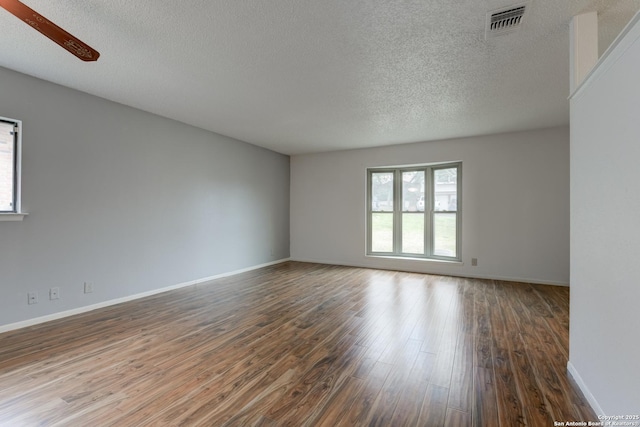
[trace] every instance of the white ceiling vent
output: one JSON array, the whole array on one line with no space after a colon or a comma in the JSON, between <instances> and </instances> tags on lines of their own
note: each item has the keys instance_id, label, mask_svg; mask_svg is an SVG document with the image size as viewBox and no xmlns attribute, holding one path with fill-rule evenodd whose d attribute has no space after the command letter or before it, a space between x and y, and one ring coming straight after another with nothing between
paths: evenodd
<instances>
[{"instance_id":1,"label":"white ceiling vent","mask_svg":"<svg viewBox=\"0 0 640 427\"><path fill-rule=\"evenodd\" d=\"M486 37L487 39L494 36L500 35L514 31L521 27L524 14L526 10L526 4L519 4L487 13L486 32Z\"/></svg>"}]
</instances>

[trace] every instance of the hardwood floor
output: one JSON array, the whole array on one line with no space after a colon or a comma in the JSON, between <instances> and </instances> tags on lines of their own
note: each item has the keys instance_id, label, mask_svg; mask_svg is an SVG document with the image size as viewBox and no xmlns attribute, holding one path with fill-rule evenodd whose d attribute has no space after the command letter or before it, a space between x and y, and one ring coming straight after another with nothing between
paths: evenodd
<instances>
[{"instance_id":1,"label":"hardwood floor","mask_svg":"<svg viewBox=\"0 0 640 427\"><path fill-rule=\"evenodd\" d=\"M316 426L356 425L397 426L553 426L555 422L598 420L567 376L569 292L566 288L290 262L146 298L0 335L0 425L129 426L183 425L188 426Z\"/></svg>"}]
</instances>

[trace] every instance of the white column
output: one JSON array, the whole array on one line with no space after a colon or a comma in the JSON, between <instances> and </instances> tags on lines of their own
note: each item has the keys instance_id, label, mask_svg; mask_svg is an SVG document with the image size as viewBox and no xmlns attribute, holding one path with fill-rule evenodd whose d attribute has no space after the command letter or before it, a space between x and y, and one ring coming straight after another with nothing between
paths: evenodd
<instances>
[{"instance_id":1,"label":"white column","mask_svg":"<svg viewBox=\"0 0 640 427\"><path fill-rule=\"evenodd\" d=\"M597 62L599 57L598 46L598 21L597 12L589 12L580 15L574 16L571 22L571 43L570 47L571 55L571 85L570 83L571 93L580 85L586 76L593 68Z\"/></svg>"}]
</instances>

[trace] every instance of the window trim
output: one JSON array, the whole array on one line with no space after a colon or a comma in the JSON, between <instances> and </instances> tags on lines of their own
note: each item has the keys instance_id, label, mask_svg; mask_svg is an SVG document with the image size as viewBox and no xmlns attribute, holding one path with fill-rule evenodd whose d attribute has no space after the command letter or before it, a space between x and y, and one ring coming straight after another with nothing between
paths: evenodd
<instances>
[{"instance_id":1,"label":"window trim","mask_svg":"<svg viewBox=\"0 0 640 427\"><path fill-rule=\"evenodd\" d=\"M380 167L366 168L366 256L401 259L407 259L452 262L462 262L462 161L389 167ZM406 212L402 205L402 172L425 171L425 186L424 197L425 201L424 216L424 254L401 253L402 235L402 214ZM374 212L372 208L372 177L373 173L393 173L394 181L393 210L387 213L393 215L393 252L372 252L372 216ZM435 217L439 213L456 213L456 254L452 256L434 255L433 250L435 237L433 232ZM435 211L435 193L434 189L435 177L435 170L457 168L456 197L456 211Z\"/></svg>"},{"instance_id":2,"label":"window trim","mask_svg":"<svg viewBox=\"0 0 640 427\"><path fill-rule=\"evenodd\" d=\"M23 121L0 116L0 121L14 125L17 130L14 141L15 145L14 149L15 154L14 159L14 188L13 201L14 211L0 211L0 221L22 221L27 214L22 211L22 157L22 122Z\"/></svg>"}]
</instances>

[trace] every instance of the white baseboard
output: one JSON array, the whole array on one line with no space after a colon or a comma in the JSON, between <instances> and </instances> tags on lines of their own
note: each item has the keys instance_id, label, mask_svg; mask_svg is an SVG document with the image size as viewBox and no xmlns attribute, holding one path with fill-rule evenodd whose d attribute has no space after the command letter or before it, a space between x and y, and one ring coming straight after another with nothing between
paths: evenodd
<instances>
[{"instance_id":1,"label":"white baseboard","mask_svg":"<svg viewBox=\"0 0 640 427\"><path fill-rule=\"evenodd\" d=\"M496 276L472 275L455 271L448 273L440 271L421 271L417 269L397 268L385 266L375 266L363 264L338 262L321 260L314 260L285 258L271 262L253 266L242 269L219 274L145 292L102 302L69 310L5 325L0 325L0 333L6 332L31 326L87 312L125 302L161 293L218 279L289 261L305 262L312 263L334 265L339 265L351 267L408 271L417 273L439 275L448 275L460 277L519 282L538 284L562 286L568 286L568 284L534 279Z\"/></svg>"},{"instance_id":2,"label":"white baseboard","mask_svg":"<svg viewBox=\"0 0 640 427\"><path fill-rule=\"evenodd\" d=\"M87 312L114 305L177 289L199 284L226 277L282 263L291 260L287 258L238 270L228 272L208 277L198 279L145 292L123 297L73 309L52 314L5 325L0 325L0 333L6 332L31 326Z\"/></svg>"},{"instance_id":3,"label":"white baseboard","mask_svg":"<svg viewBox=\"0 0 640 427\"><path fill-rule=\"evenodd\" d=\"M569 373L580 389L591 407L598 416L602 416L606 415L595 398L586 385L576 369L570 360L567 364L567 369Z\"/></svg>"},{"instance_id":4,"label":"white baseboard","mask_svg":"<svg viewBox=\"0 0 640 427\"><path fill-rule=\"evenodd\" d=\"M446 272L441 270L413 268L404 266L380 265L372 265L365 263L349 263L324 260L318 260L299 258L291 258L291 261L322 264L374 269L400 271L416 273L467 278L478 279L496 280L503 281L558 286L569 287L569 283L558 281L543 280L531 278L513 277L490 275L469 274L458 270ZM465 264L434 261L424 261L420 260L419 262L433 262L433 266L456 268L463 266Z\"/></svg>"}]
</instances>

